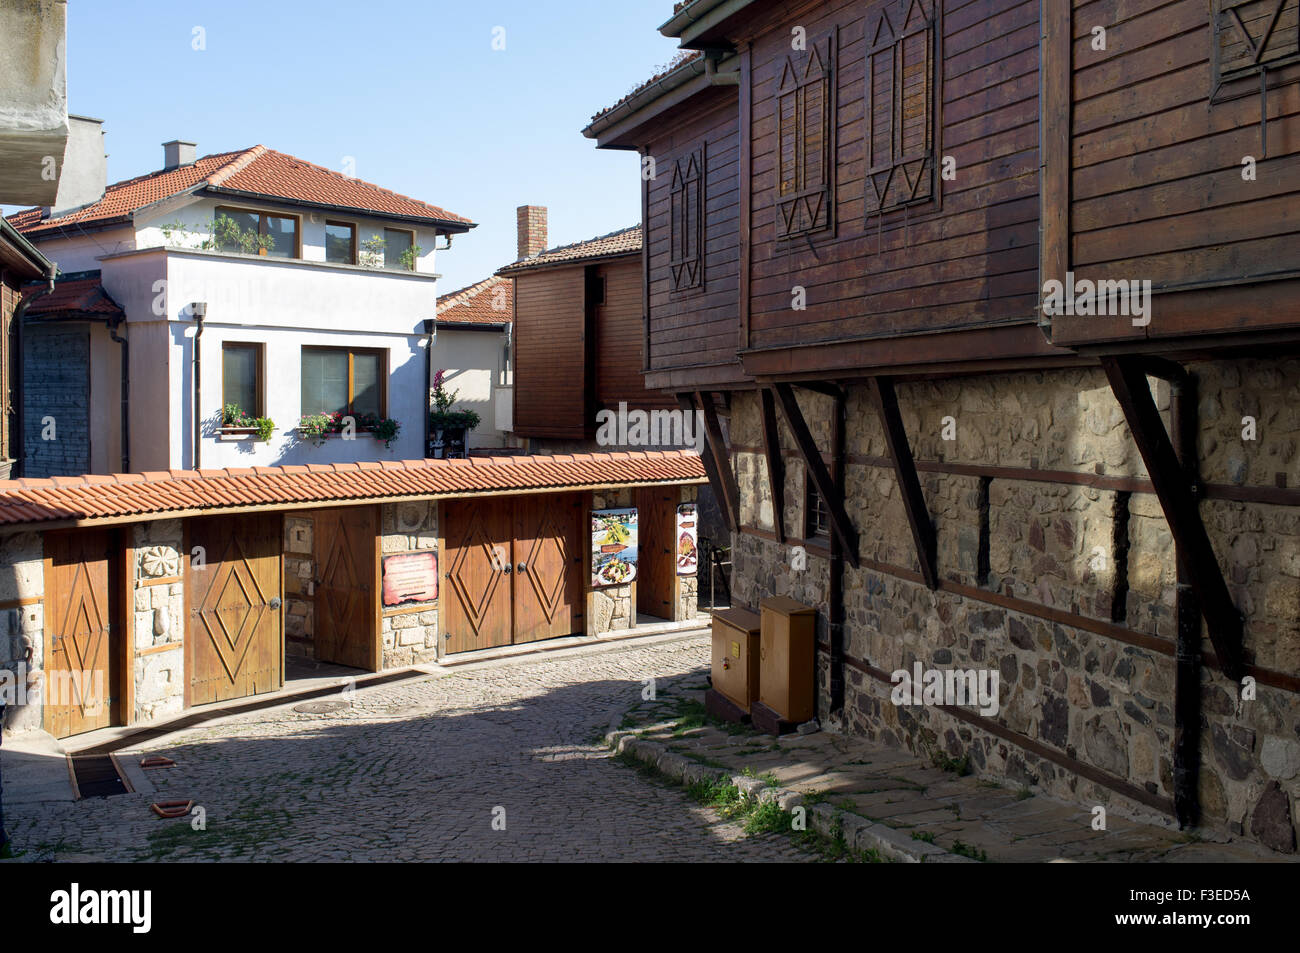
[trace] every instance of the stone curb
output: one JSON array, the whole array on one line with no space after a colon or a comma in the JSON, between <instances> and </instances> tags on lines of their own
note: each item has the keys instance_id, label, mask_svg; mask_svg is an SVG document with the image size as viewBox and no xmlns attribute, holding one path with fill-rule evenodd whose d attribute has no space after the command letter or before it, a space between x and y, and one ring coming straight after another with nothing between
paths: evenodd
<instances>
[{"instance_id":1,"label":"stone curb","mask_svg":"<svg viewBox=\"0 0 1300 953\"><path fill-rule=\"evenodd\" d=\"M804 803L804 796L799 792L769 785L760 778L736 775L700 764L670 750L664 744L639 737L638 732L630 730L612 730L605 735L606 744L617 754L629 754L684 786L708 780L727 781L746 795L762 802L774 802L786 812ZM874 850L894 861L909 863L978 863L974 859L947 851L937 845L913 839L905 833L824 803L816 803L807 810L812 829L831 838L837 819L846 844L859 852Z\"/></svg>"}]
</instances>

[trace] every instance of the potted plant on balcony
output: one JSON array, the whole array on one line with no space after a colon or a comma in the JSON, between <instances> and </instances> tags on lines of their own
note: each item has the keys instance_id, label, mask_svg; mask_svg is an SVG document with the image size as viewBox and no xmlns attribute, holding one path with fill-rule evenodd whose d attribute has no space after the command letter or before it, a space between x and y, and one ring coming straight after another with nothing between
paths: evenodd
<instances>
[{"instance_id":1,"label":"potted plant on balcony","mask_svg":"<svg viewBox=\"0 0 1300 953\"><path fill-rule=\"evenodd\" d=\"M222 434L235 435L250 434L260 441L268 441L276 428L272 419L265 417L255 417L245 412L236 404L224 404L221 429Z\"/></svg>"},{"instance_id":2,"label":"potted plant on balcony","mask_svg":"<svg viewBox=\"0 0 1300 953\"><path fill-rule=\"evenodd\" d=\"M467 433L479 425L480 417L475 411L467 409L451 410L460 395L458 390L449 391L445 385L446 369L439 369L433 378L433 399L434 407L429 416L429 426L430 444L427 450L429 456L436 459L466 456Z\"/></svg>"},{"instance_id":3,"label":"potted plant on balcony","mask_svg":"<svg viewBox=\"0 0 1300 953\"><path fill-rule=\"evenodd\" d=\"M322 413L301 416L297 430L300 437L318 446L323 446L330 434L346 434L349 417L353 425L352 434L365 433L384 442L386 448L391 449L391 444L400 431L401 425L397 420L368 413L347 414L341 411L330 414Z\"/></svg>"}]
</instances>

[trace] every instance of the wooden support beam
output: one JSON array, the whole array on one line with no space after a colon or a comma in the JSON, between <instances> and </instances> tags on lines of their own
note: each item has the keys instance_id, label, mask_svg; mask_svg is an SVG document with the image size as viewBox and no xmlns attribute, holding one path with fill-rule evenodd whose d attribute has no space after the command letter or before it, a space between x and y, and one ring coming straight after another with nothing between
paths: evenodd
<instances>
[{"instance_id":1,"label":"wooden support beam","mask_svg":"<svg viewBox=\"0 0 1300 953\"><path fill-rule=\"evenodd\" d=\"M1238 684L1245 673L1242 643L1243 625L1241 616L1233 602L1200 515L1194 490L1187 480L1168 433L1152 398L1141 360L1128 357L1110 356L1100 359L1111 387L1123 411L1147 470L1175 542L1179 560L1198 594L1211 638L1225 675Z\"/></svg>"},{"instance_id":2,"label":"wooden support beam","mask_svg":"<svg viewBox=\"0 0 1300 953\"><path fill-rule=\"evenodd\" d=\"M738 506L733 506L733 501L739 501L735 491L735 481L725 449L721 457L722 463L719 467L712 430L717 428L719 444L722 437L715 412L712 416L712 429L709 424L711 405L702 411L705 422L705 445L701 454L701 459L719 507L729 530L734 533L739 529L739 519ZM690 393L677 393L677 400L682 410L694 422L698 409L694 395Z\"/></svg>"},{"instance_id":3,"label":"wooden support beam","mask_svg":"<svg viewBox=\"0 0 1300 953\"><path fill-rule=\"evenodd\" d=\"M916 467L899 410L894 382L888 377L875 377L870 379L870 389L885 437L890 459L901 493L906 515L914 542L921 575L927 587L932 590L938 589L938 577L936 561L936 535L920 485Z\"/></svg>"},{"instance_id":4,"label":"wooden support beam","mask_svg":"<svg viewBox=\"0 0 1300 953\"><path fill-rule=\"evenodd\" d=\"M844 400L846 395L843 388L836 384L817 381L798 381L793 383L799 387L834 398L838 400Z\"/></svg>"},{"instance_id":5,"label":"wooden support beam","mask_svg":"<svg viewBox=\"0 0 1300 953\"><path fill-rule=\"evenodd\" d=\"M805 421L790 383L779 382L774 385L775 393L809 475L820 496L826 503L831 520L832 530L839 538L844 547L846 557L856 569L860 564L858 535L846 512L841 489L835 485Z\"/></svg>"},{"instance_id":6,"label":"wooden support beam","mask_svg":"<svg viewBox=\"0 0 1300 953\"><path fill-rule=\"evenodd\" d=\"M776 537L784 544L786 538L784 513L785 497L785 468L780 446L774 397L771 389L763 388L760 392L761 401L763 446L772 497L774 528Z\"/></svg>"}]
</instances>

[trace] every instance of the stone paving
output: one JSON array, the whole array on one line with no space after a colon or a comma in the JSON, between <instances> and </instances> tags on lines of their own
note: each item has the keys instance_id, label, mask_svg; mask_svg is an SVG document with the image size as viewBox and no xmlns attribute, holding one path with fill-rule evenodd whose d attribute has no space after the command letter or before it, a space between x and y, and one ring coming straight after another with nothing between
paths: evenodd
<instances>
[{"instance_id":1,"label":"stone paving","mask_svg":"<svg viewBox=\"0 0 1300 953\"><path fill-rule=\"evenodd\" d=\"M343 861L796 861L816 859L779 834L746 836L737 824L725 821L672 787L654 783L615 761L600 739L613 722L641 699L643 679L695 678L707 667L708 637L699 636L515 659L355 692L351 706L330 714L303 714L286 707L251 713L165 739L146 751L174 758L176 767L147 772L158 792L22 806L7 817L16 847L31 859L137 861ZM150 801L177 798L192 799L206 811L206 830L194 831L188 819L163 820L150 813ZM505 830L493 829L494 809L504 809Z\"/></svg>"},{"instance_id":2,"label":"stone paving","mask_svg":"<svg viewBox=\"0 0 1300 953\"><path fill-rule=\"evenodd\" d=\"M993 862L1297 862L1296 855L1280 855L1258 845L1214 832L1188 834L1155 817L1131 818L1115 805L1106 806L1105 830L1094 830L1092 808L1068 803L1032 791L956 774L959 765L937 766L910 753L824 731L776 738L705 715L702 691L684 687L642 702L627 714L610 740L617 742L625 731L644 744L628 748L634 757L652 763L662 762L664 754L682 759L731 779L752 795L772 799L784 807L803 803L812 828L836 831L857 850L885 847L890 858L927 862L962 858Z\"/></svg>"}]
</instances>

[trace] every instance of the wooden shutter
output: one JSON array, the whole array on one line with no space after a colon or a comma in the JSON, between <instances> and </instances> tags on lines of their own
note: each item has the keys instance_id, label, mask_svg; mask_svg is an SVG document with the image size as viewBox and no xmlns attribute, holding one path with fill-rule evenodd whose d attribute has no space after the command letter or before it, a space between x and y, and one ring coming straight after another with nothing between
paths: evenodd
<instances>
[{"instance_id":1,"label":"wooden shutter","mask_svg":"<svg viewBox=\"0 0 1300 953\"><path fill-rule=\"evenodd\" d=\"M705 151L702 145L699 149L679 158L675 163L671 191L671 233L672 247L670 262L673 292L699 288L703 286L703 190Z\"/></svg>"},{"instance_id":2,"label":"wooden shutter","mask_svg":"<svg viewBox=\"0 0 1300 953\"><path fill-rule=\"evenodd\" d=\"M1215 0L1213 11L1213 54L1215 87L1227 80L1255 74L1300 59L1300 0Z\"/></svg>"},{"instance_id":3,"label":"wooden shutter","mask_svg":"<svg viewBox=\"0 0 1300 953\"><path fill-rule=\"evenodd\" d=\"M836 32L808 42L808 50L790 53L783 66L777 94L777 116L779 159L778 205L778 234L784 238L828 229L833 225L834 97L833 60L836 47Z\"/></svg>"},{"instance_id":4,"label":"wooden shutter","mask_svg":"<svg viewBox=\"0 0 1300 953\"><path fill-rule=\"evenodd\" d=\"M933 18L923 0L890 0L875 7L865 18L866 58L866 90L864 98L867 166L865 204L867 216L895 207L931 199L934 191L933 126L935 86L935 66Z\"/></svg>"}]
</instances>

